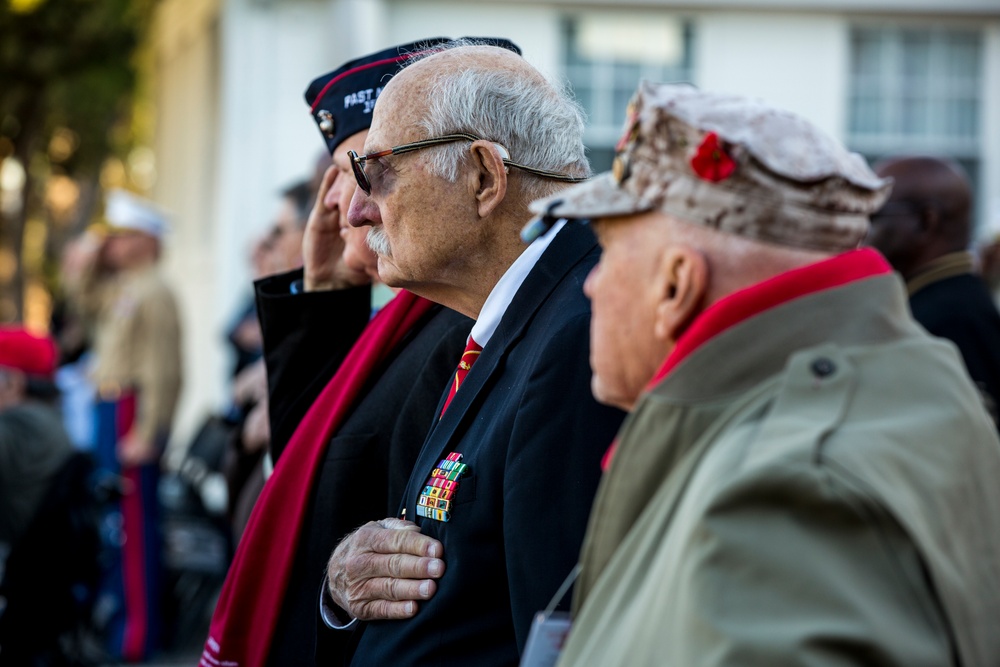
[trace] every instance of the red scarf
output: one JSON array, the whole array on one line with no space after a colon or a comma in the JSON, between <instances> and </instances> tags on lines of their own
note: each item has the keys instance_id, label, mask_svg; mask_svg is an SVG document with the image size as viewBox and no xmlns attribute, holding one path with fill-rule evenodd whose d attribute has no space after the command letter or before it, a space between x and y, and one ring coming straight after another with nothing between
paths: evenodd
<instances>
[{"instance_id":1,"label":"red scarf","mask_svg":"<svg viewBox=\"0 0 1000 667\"><path fill-rule=\"evenodd\" d=\"M679 337L674 348L647 387L647 392L657 385L683 360L709 340L730 328L756 315L790 301L822 291L842 286L855 281L892 272L891 267L879 253L869 248L845 252L825 260L783 273L722 298L696 317L689 328ZM608 469L617 444L617 438L609 448L602 459L602 470Z\"/></svg>"},{"instance_id":2,"label":"red scarf","mask_svg":"<svg viewBox=\"0 0 1000 667\"><path fill-rule=\"evenodd\" d=\"M205 667L260 667L265 664L284 598L315 477L331 436L339 428L369 377L433 304L406 291L400 291L369 323L333 377L310 408L295 431L256 503L231 565L211 622L209 634L199 665Z\"/></svg>"}]
</instances>

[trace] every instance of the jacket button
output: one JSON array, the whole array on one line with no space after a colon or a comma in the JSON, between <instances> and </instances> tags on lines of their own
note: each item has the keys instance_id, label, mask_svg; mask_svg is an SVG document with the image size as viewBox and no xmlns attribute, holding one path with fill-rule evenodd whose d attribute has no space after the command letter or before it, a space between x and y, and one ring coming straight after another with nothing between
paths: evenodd
<instances>
[{"instance_id":1,"label":"jacket button","mask_svg":"<svg viewBox=\"0 0 1000 667\"><path fill-rule=\"evenodd\" d=\"M836 370L836 366L830 359L822 357L813 361L810 368L814 375L820 378L823 378L832 375Z\"/></svg>"}]
</instances>

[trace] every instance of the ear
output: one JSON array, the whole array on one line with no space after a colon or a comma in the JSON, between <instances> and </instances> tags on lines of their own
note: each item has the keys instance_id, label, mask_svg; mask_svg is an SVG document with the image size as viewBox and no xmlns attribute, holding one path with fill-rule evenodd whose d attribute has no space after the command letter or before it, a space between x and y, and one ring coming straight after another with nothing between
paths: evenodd
<instances>
[{"instance_id":1,"label":"ear","mask_svg":"<svg viewBox=\"0 0 1000 667\"><path fill-rule=\"evenodd\" d=\"M481 218L488 217L500 204L505 198L507 186L507 169L500 151L497 145L485 140L476 140L470 147L473 169L470 175L472 191L477 201L478 213Z\"/></svg>"},{"instance_id":2,"label":"ear","mask_svg":"<svg viewBox=\"0 0 1000 667\"><path fill-rule=\"evenodd\" d=\"M700 311L708 286L708 269L706 257L698 250L685 245L672 245L663 250L652 285L657 291L658 302L655 310L654 333L658 340L674 343Z\"/></svg>"},{"instance_id":3,"label":"ear","mask_svg":"<svg viewBox=\"0 0 1000 667\"><path fill-rule=\"evenodd\" d=\"M931 238L935 238L939 236L943 230L941 229L943 221L936 206L924 204L919 213L919 226L920 232Z\"/></svg>"}]
</instances>

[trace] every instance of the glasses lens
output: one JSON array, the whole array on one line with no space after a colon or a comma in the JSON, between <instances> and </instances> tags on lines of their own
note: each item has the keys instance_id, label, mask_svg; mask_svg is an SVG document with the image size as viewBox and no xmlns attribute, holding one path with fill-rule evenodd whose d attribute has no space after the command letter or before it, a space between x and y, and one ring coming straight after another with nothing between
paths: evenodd
<instances>
[{"instance_id":1,"label":"glasses lens","mask_svg":"<svg viewBox=\"0 0 1000 667\"><path fill-rule=\"evenodd\" d=\"M364 170L363 161L356 152L352 150L347 152L351 161L352 170L358 185L367 195L371 195L371 185Z\"/></svg>"}]
</instances>

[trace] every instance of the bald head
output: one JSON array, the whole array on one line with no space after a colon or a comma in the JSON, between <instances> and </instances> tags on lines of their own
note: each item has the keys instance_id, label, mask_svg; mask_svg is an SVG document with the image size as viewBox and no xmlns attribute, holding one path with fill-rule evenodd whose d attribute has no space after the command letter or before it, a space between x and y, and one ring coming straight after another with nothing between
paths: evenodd
<instances>
[{"instance_id":1,"label":"bald head","mask_svg":"<svg viewBox=\"0 0 1000 667\"><path fill-rule=\"evenodd\" d=\"M443 48L432 49L415 56L408 66L409 75L433 81L449 77L457 70L470 69L485 71L506 71L516 75L536 79L539 83L544 82L544 77L518 54L502 47L474 43L470 40L456 40Z\"/></svg>"},{"instance_id":2,"label":"bald head","mask_svg":"<svg viewBox=\"0 0 1000 667\"><path fill-rule=\"evenodd\" d=\"M911 277L929 262L943 255L967 249L971 240L971 213L972 193L968 179L961 167L953 161L929 157L902 157L884 160L876 165L875 170L880 176L893 178L894 184L890 198L879 212L872 216L872 227L868 243L881 251L895 268L906 278Z\"/></svg>"}]
</instances>

